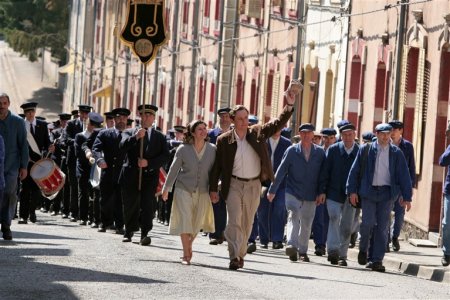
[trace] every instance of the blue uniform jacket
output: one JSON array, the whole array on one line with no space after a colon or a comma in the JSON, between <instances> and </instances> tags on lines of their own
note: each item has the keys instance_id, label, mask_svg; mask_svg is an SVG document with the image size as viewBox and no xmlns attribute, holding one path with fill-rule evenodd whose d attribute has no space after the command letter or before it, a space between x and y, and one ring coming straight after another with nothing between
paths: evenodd
<instances>
[{"instance_id":1,"label":"blue uniform jacket","mask_svg":"<svg viewBox=\"0 0 450 300\"><path fill-rule=\"evenodd\" d=\"M106 162L108 168L102 169L101 174L101 181L116 184L118 183L125 157L125 152L121 151L119 147L122 137L122 135L118 136L118 131L114 128L108 128L100 131L97 136L93 137L96 140L93 142L92 151L93 155L95 158L98 165L101 162Z\"/></svg>"},{"instance_id":2,"label":"blue uniform jacket","mask_svg":"<svg viewBox=\"0 0 450 300\"><path fill-rule=\"evenodd\" d=\"M325 153L324 149L316 145L312 145L309 161L306 161L299 142L299 144L290 147L286 150L281 163L275 175L275 179L269 188L269 193L275 194L283 180L284 180L287 175L286 182L286 192L301 200L315 201L317 196L322 193L325 193L326 175L324 166L325 160Z\"/></svg>"},{"instance_id":3,"label":"blue uniform jacket","mask_svg":"<svg viewBox=\"0 0 450 300\"><path fill-rule=\"evenodd\" d=\"M4 168L5 158L5 148L4 141L2 135L0 135L0 190L4 190L5 186ZM0 198L1 200L1 196L0 194Z\"/></svg>"},{"instance_id":4,"label":"blue uniform jacket","mask_svg":"<svg viewBox=\"0 0 450 300\"><path fill-rule=\"evenodd\" d=\"M223 133L220 127L216 127L208 132L208 136L210 140L209 142L213 144L216 144L217 138L219 135Z\"/></svg>"},{"instance_id":5,"label":"blue uniform jacket","mask_svg":"<svg viewBox=\"0 0 450 300\"><path fill-rule=\"evenodd\" d=\"M26 169L29 161L29 152L27 138L27 133L24 120L18 116L8 111L7 117L3 120L0 120L0 133L3 138L5 146L5 159L4 174L11 174L19 171L19 168Z\"/></svg>"},{"instance_id":6,"label":"blue uniform jacket","mask_svg":"<svg viewBox=\"0 0 450 300\"><path fill-rule=\"evenodd\" d=\"M325 165L325 168L327 176L327 188L326 190L327 198L337 202L344 203L346 199L346 185L348 176L353 163L358 153L359 147L356 143L351 153L347 154L343 141L331 145L328 149L328 152Z\"/></svg>"},{"instance_id":7,"label":"blue uniform jacket","mask_svg":"<svg viewBox=\"0 0 450 300\"><path fill-rule=\"evenodd\" d=\"M439 161L439 165L445 167L449 166L450 164L450 146L448 146L443 154L440 156ZM444 185L444 194L449 195L450 193L450 169L448 169Z\"/></svg>"},{"instance_id":8,"label":"blue uniform jacket","mask_svg":"<svg viewBox=\"0 0 450 300\"><path fill-rule=\"evenodd\" d=\"M416 175L416 171L414 155L414 149L412 143L402 138L398 147L401 149L405 157L407 165L409 170L409 174L411 179L412 185L413 186L415 185Z\"/></svg>"},{"instance_id":9,"label":"blue uniform jacket","mask_svg":"<svg viewBox=\"0 0 450 300\"><path fill-rule=\"evenodd\" d=\"M357 193L362 197L369 198L375 169L375 164L377 153L377 142L373 142L370 146L368 144L361 147L353 164L350 171L347 182L347 194ZM391 193L391 198L397 198L400 194L405 201L412 201L412 189L411 180L405 158L402 151L397 146L390 144L389 147L389 165ZM362 176L360 185L359 182L360 164L364 150L368 145L370 148L368 154L367 163L364 174Z\"/></svg>"},{"instance_id":10,"label":"blue uniform jacket","mask_svg":"<svg viewBox=\"0 0 450 300\"><path fill-rule=\"evenodd\" d=\"M273 162L273 170L276 172L280 165L284 154L287 149L291 146L291 144L290 140L282 136L281 136L279 141L275 150ZM271 148L269 139L266 141L269 153L269 157L273 156L272 155L272 150ZM285 189L286 184L286 180L284 179L281 183L279 187L279 189ZM267 181L263 183L264 186L269 187L270 185L270 181Z\"/></svg>"}]
</instances>

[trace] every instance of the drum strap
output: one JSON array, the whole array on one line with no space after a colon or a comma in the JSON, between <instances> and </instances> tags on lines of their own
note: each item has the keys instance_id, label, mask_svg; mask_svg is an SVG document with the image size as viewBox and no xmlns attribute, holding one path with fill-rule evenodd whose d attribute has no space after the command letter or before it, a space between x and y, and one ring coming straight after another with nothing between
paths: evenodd
<instances>
[{"instance_id":1,"label":"drum strap","mask_svg":"<svg viewBox=\"0 0 450 300\"><path fill-rule=\"evenodd\" d=\"M42 157L42 154L36 142L34 137L28 129L27 132L27 140L29 145L31 149L31 150L37 154Z\"/></svg>"}]
</instances>

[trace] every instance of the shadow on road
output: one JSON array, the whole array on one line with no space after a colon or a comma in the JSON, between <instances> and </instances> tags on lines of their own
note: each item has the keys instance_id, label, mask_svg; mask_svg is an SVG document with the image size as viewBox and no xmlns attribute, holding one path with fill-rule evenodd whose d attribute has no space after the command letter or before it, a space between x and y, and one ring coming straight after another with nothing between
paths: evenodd
<instances>
[{"instance_id":1,"label":"shadow on road","mask_svg":"<svg viewBox=\"0 0 450 300\"><path fill-rule=\"evenodd\" d=\"M32 101L38 103L38 108L42 109L42 113L40 115L47 118L47 121L53 121L58 119L58 115L62 110L62 105L63 97L62 93L59 89L53 88L45 87L33 92L33 96L25 101Z\"/></svg>"},{"instance_id":2,"label":"shadow on road","mask_svg":"<svg viewBox=\"0 0 450 300\"><path fill-rule=\"evenodd\" d=\"M55 248L55 244L49 245L44 243L22 242L21 239L44 239L57 240L74 239L63 236L57 236L45 235L27 232L15 232L15 241L8 242L1 240L0 243L0 296L1 299L79 299L70 289L60 282L73 282L102 283L107 282L133 284L159 284L168 282L147 278L99 271L68 266L64 256L69 260L73 258L69 249ZM40 256L51 257L61 257L61 262L67 265L58 265L48 262L36 261L35 258ZM27 244L26 248L18 246L23 243ZM68 263L76 264L76 260ZM35 249L28 246L37 246Z\"/></svg>"}]
</instances>

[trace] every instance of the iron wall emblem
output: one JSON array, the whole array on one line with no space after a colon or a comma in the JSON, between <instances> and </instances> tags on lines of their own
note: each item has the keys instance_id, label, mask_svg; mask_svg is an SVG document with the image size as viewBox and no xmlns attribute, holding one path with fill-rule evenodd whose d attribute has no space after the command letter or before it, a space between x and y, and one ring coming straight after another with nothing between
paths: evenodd
<instances>
[{"instance_id":1,"label":"iron wall emblem","mask_svg":"<svg viewBox=\"0 0 450 300\"><path fill-rule=\"evenodd\" d=\"M168 35L166 32L164 11L165 13L165 0L128 0L128 11L126 24L121 33L120 37L123 43L130 47L134 53L138 56L142 63L146 64L152 61L155 57L159 48L168 40Z\"/></svg>"}]
</instances>

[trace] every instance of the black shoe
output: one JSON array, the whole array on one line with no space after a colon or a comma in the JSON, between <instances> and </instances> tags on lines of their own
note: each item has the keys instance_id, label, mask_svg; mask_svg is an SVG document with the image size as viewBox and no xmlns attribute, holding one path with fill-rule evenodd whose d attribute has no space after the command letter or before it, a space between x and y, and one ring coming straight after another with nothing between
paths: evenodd
<instances>
[{"instance_id":1,"label":"black shoe","mask_svg":"<svg viewBox=\"0 0 450 300\"><path fill-rule=\"evenodd\" d=\"M115 231L116 235L117 234L123 235L125 232L123 228L117 228Z\"/></svg>"},{"instance_id":2,"label":"black shoe","mask_svg":"<svg viewBox=\"0 0 450 300\"><path fill-rule=\"evenodd\" d=\"M325 247L321 246L317 246L319 247L316 247L315 251L315 255L317 256L321 256L325 255Z\"/></svg>"},{"instance_id":3,"label":"black shoe","mask_svg":"<svg viewBox=\"0 0 450 300\"><path fill-rule=\"evenodd\" d=\"M165 226L169 226L169 222L167 221L165 221L164 224Z\"/></svg>"},{"instance_id":4,"label":"black shoe","mask_svg":"<svg viewBox=\"0 0 450 300\"><path fill-rule=\"evenodd\" d=\"M62 214L61 218L62 216L62 219L66 219L70 217L66 214Z\"/></svg>"},{"instance_id":5,"label":"black shoe","mask_svg":"<svg viewBox=\"0 0 450 300\"><path fill-rule=\"evenodd\" d=\"M298 260L298 253L296 248L290 245L288 245L285 250L285 254L290 257L289 258L289 259L294 262Z\"/></svg>"},{"instance_id":6,"label":"black shoe","mask_svg":"<svg viewBox=\"0 0 450 300\"><path fill-rule=\"evenodd\" d=\"M12 233L10 229L6 229L8 230L4 230L3 233L3 239L6 240L12 240L13 236L12 238Z\"/></svg>"},{"instance_id":7,"label":"black shoe","mask_svg":"<svg viewBox=\"0 0 450 300\"><path fill-rule=\"evenodd\" d=\"M18 224L28 224L27 219L21 218L20 218L18 222Z\"/></svg>"},{"instance_id":8,"label":"black shoe","mask_svg":"<svg viewBox=\"0 0 450 300\"><path fill-rule=\"evenodd\" d=\"M250 254L256 251L256 244L254 243L249 243L247 249L247 253Z\"/></svg>"},{"instance_id":9,"label":"black shoe","mask_svg":"<svg viewBox=\"0 0 450 300\"><path fill-rule=\"evenodd\" d=\"M151 244L151 238L147 236L143 237L142 237L140 241L140 245L145 246L147 246Z\"/></svg>"},{"instance_id":10,"label":"black shoe","mask_svg":"<svg viewBox=\"0 0 450 300\"><path fill-rule=\"evenodd\" d=\"M273 244L272 248L275 249L283 249L284 246L282 242L273 242Z\"/></svg>"},{"instance_id":11,"label":"black shoe","mask_svg":"<svg viewBox=\"0 0 450 300\"><path fill-rule=\"evenodd\" d=\"M392 241L392 247L393 251L397 252L398 251L400 250L400 245L398 239L399 238L393 238Z\"/></svg>"},{"instance_id":12,"label":"black shoe","mask_svg":"<svg viewBox=\"0 0 450 300\"><path fill-rule=\"evenodd\" d=\"M31 213L29 218L30 220L30 222L35 223L37 219L36 218L36 214L35 213Z\"/></svg>"},{"instance_id":13,"label":"black shoe","mask_svg":"<svg viewBox=\"0 0 450 300\"><path fill-rule=\"evenodd\" d=\"M87 222L82 220L82 221L79 222L79 225L82 226L86 226L87 224Z\"/></svg>"},{"instance_id":14,"label":"black shoe","mask_svg":"<svg viewBox=\"0 0 450 300\"><path fill-rule=\"evenodd\" d=\"M73 217L70 217L70 222L77 222L77 218Z\"/></svg>"},{"instance_id":15,"label":"black shoe","mask_svg":"<svg viewBox=\"0 0 450 300\"><path fill-rule=\"evenodd\" d=\"M124 235L124 236L122 240L122 242L130 242L132 241L133 233L134 232L128 233L126 232Z\"/></svg>"},{"instance_id":16,"label":"black shoe","mask_svg":"<svg viewBox=\"0 0 450 300\"><path fill-rule=\"evenodd\" d=\"M362 265L366 265L367 263L367 253L362 251L359 251L358 256L358 264Z\"/></svg>"},{"instance_id":17,"label":"black shoe","mask_svg":"<svg viewBox=\"0 0 450 300\"><path fill-rule=\"evenodd\" d=\"M87 222L87 226L88 224L89 226L93 224L94 222L90 220L88 220Z\"/></svg>"},{"instance_id":18,"label":"black shoe","mask_svg":"<svg viewBox=\"0 0 450 300\"><path fill-rule=\"evenodd\" d=\"M340 266L345 266L346 268L347 264L346 259L339 259L338 264Z\"/></svg>"},{"instance_id":19,"label":"black shoe","mask_svg":"<svg viewBox=\"0 0 450 300\"><path fill-rule=\"evenodd\" d=\"M230 270L238 270L239 268L239 262L238 258L233 258L235 259L230 260L229 267Z\"/></svg>"},{"instance_id":20,"label":"black shoe","mask_svg":"<svg viewBox=\"0 0 450 300\"><path fill-rule=\"evenodd\" d=\"M41 212L46 213L49 211L44 207L43 206L40 210Z\"/></svg>"},{"instance_id":21,"label":"black shoe","mask_svg":"<svg viewBox=\"0 0 450 300\"><path fill-rule=\"evenodd\" d=\"M382 264L381 262L369 262L366 267L367 268L371 269L373 271L381 272L385 272L385 268Z\"/></svg>"},{"instance_id":22,"label":"black shoe","mask_svg":"<svg viewBox=\"0 0 450 300\"><path fill-rule=\"evenodd\" d=\"M56 211L52 211L50 215L52 216L56 216L58 213Z\"/></svg>"},{"instance_id":23,"label":"black shoe","mask_svg":"<svg viewBox=\"0 0 450 300\"><path fill-rule=\"evenodd\" d=\"M299 254L299 260L302 262L310 262L310 260L307 254L306 253L304 254Z\"/></svg>"},{"instance_id":24,"label":"black shoe","mask_svg":"<svg viewBox=\"0 0 450 300\"><path fill-rule=\"evenodd\" d=\"M338 253L334 252L330 254L329 252L328 257L328 262L329 260L332 265L338 265L339 257Z\"/></svg>"},{"instance_id":25,"label":"black shoe","mask_svg":"<svg viewBox=\"0 0 450 300\"><path fill-rule=\"evenodd\" d=\"M266 244L262 244L261 243L260 248L264 249L268 249L268 245Z\"/></svg>"},{"instance_id":26,"label":"black shoe","mask_svg":"<svg viewBox=\"0 0 450 300\"><path fill-rule=\"evenodd\" d=\"M356 232L352 234L351 233L349 248L354 248L356 244L357 236L358 238L358 233Z\"/></svg>"},{"instance_id":27,"label":"black shoe","mask_svg":"<svg viewBox=\"0 0 450 300\"><path fill-rule=\"evenodd\" d=\"M221 244L223 243L223 239L211 239L209 243L211 245L216 245Z\"/></svg>"},{"instance_id":28,"label":"black shoe","mask_svg":"<svg viewBox=\"0 0 450 300\"><path fill-rule=\"evenodd\" d=\"M92 223L91 226L91 228L99 228L99 227L96 223Z\"/></svg>"},{"instance_id":29,"label":"black shoe","mask_svg":"<svg viewBox=\"0 0 450 300\"><path fill-rule=\"evenodd\" d=\"M449 266L450 264L450 255L443 255L443 256L441 260L442 265L445 266Z\"/></svg>"},{"instance_id":30,"label":"black shoe","mask_svg":"<svg viewBox=\"0 0 450 300\"><path fill-rule=\"evenodd\" d=\"M102 225L100 225L98 230L96 231L101 232L106 232L106 227L105 227Z\"/></svg>"}]
</instances>

